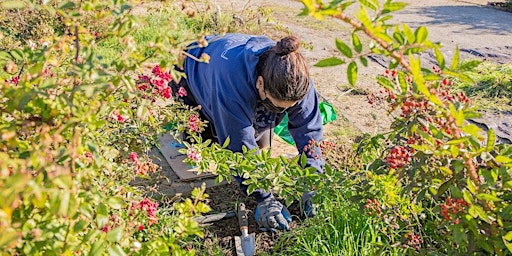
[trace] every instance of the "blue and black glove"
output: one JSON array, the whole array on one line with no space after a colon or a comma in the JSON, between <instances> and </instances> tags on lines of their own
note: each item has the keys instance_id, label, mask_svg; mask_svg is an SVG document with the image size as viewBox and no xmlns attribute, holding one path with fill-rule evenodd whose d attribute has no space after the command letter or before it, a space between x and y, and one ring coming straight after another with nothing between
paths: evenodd
<instances>
[{"instance_id":1,"label":"blue and black glove","mask_svg":"<svg viewBox=\"0 0 512 256\"><path fill-rule=\"evenodd\" d=\"M302 202L304 206L304 213L306 217L312 217L316 215L317 213L317 209L316 205L313 204L312 200L315 195L316 197L317 192L316 191L313 191L309 192L305 192L302 197Z\"/></svg>"},{"instance_id":2,"label":"blue and black glove","mask_svg":"<svg viewBox=\"0 0 512 256\"><path fill-rule=\"evenodd\" d=\"M273 195L272 195L260 202L258 204L255 211L255 218L260 230L265 231L269 231L284 230L289 231L289 222L292 221L290 212L288 210L285 206L275 199Z\"/></svg>"}]
</instances>

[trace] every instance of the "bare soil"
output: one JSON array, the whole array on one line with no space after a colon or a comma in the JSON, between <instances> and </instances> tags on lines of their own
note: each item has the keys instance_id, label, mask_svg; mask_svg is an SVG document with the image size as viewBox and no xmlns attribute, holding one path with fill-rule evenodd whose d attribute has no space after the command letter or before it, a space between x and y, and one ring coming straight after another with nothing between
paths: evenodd
<instances>
[{"instance_id":1,"label":"bare soil","mask_svg":"<svg viewBox=\"0 0 512 256\"><path fill-rule=\"evenodd\" d=\"M346 79L345 66L340 66L329 68L319 68L312 66L321 59L333 56L339 56L334 43L335 38L346 40L350 37L350 28L336 20L319 21L309 17L297 17L303 4L290 0L272 1L260 0L256 1L214 0L213 4L224 13L242 13L249 9L256 10L259 6L270 10L269 14L260 16L263 34L278 39L287 34L294 34L301 38L304 46L302 50L311 67L310 72L316 87L322 98L334 106L338 113L338 120L325 126L325 138L340 143L351 143L356 136L365 133L375 134L386 131L389 127L391 120L384 109L375 108L368 104L365 96L380 89L373 78L385 71L385 63L371 62L368 67L359 69L357 87L350 87ZM512 14L486 6L487 1L477 0L461 1L445 0L417 1L409 0L411 6L395 15L394 21L407 23L413 28L424 25L428 27L432 40L443 42L448 56L457 47L468 50L463 57L472 58L478 57L501 63L512 63ZM255 203L251 198L241 194L236 183L216 185L210 180L206 180L209 187L206 193L210 195L210 204L214 213L224 212L234 210L238 202L244 202L250 210L255 208ZM211 246L216 244L225 248L223 255L236 255L234 249L234 236L239 235L237 217L217 222L206 228L206 237L201 255L212 255ZM156 162L162 166L163 170L161 177L153 181L152 191L158 194L174 195L187 192L193 187L199 186L203 181L191 183L180 183L162 157L158 158L158 152L154 152ZM277 235L259 232L253 218L250 218L250 232L257 232L257 253L271 253ZM297 150L276 137L273 141L273 155L293 154ZM300 221L297 207L292 207L292 212L295 216L292 227L296 226ZM470 55L469 50L476 50L481 56ZM244 22L242 18L237 22Z\"/></svg>"}]
</instances>

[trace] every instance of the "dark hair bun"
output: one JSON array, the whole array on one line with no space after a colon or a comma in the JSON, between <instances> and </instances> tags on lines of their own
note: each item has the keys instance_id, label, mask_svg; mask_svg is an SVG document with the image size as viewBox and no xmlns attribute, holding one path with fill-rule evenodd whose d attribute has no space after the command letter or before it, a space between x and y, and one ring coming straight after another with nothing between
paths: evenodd
<instances>
[{"instance_id":1,"label":"dark hair bun","mask_svg":"<svg viewBox=\"0 0 512 256\"><path fill-rule=\"evenodd\" d=\"M276 53L281 56L283 56L295 51L297 51L300 45L300 41L297 37L293 36L289 36L282 38L276 45Z\"/></svg>"}]
</instances>

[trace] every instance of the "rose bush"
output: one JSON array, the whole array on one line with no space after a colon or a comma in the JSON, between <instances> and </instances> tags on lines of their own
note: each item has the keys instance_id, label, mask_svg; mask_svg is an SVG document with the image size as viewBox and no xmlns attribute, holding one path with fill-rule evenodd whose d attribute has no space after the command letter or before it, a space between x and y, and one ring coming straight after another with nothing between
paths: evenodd
<instances>
[{"instance_id":1,"label":"rose bush","mask_svg":"<svg viewBox=\"0 0 512 256\"><path fill-rule=\"evenodd\" d=\"M67 33L57 32L46 37L44 43L29 45L24 40L20 46L0 51L0 81L0 194L0 255L89 254L93 255L158 254L194 254L191 250L182 249L180 242L190 236L203 235L192 217L208 211L209 207L204 202L204 187L196 189L192 194L193 200L188 199L182 202L158 202L144 195L144 189L129 185L136 178L148 178L160 170L146 154L157 141L157 136L165 132L164 126L173 122L178 129L187 129L190 117L198 114L174 100L167 84L175 76L163 69L170 67L179 58L169 52L179 52L178 42L168 38L163 42L161 37L149 45L137 45L129 33L138 25L138 18L130 14L132 6L129 1L55 1L50 5L27 2L6 1L1 4L2 12L43 13L51 16L66 28ZM112 66L105 65L95 51L95 46L104 36L130 44L122 50L122 57L113 61ZM98 36L97 23L109 25L103 36ZM148 72L146 63L150 57L152 63L161 63ZM150 47L151 56L140 54ZM90 17L94 17L95 24L91 24Z\"/></svg>"}]
</instances>

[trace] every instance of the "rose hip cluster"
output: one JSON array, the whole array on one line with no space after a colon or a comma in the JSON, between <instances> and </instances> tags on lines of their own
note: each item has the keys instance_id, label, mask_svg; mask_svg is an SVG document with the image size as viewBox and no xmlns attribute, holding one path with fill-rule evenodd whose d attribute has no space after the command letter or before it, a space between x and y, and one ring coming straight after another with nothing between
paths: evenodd
<instances>
[{"instance_id":1,"label":"rose hip cluster","mask_svg":"<svg viewBox=\"0 0 512 256\"><path fill-rule=\"evenodd\" d=\"M308 142L308 144L303 147L303 151L306 155L311 156L316 160L320 158L320 157L319 153L321 154L319 151L318 153L319 149L321 152L321 146L320 148L321 142L320 144L315 141L314 139L310 139ZM326 143L324 146L327 145Z\"/></svg>"},{"instance_id":2,"label":"rose hip cluster","mask_svg":"<svg viewBox=\"0 0 512 256\"><path fill-rule=\"evenodd\" d=\"M413 96L409 91L413 84L412 77L406 76L405 79L407 91L396 91L388 89L381 90L378 95L372 93L366 98L370 104L381 103L385 101L389 104L388 112L392 112L398 108L401 110L400 116L404 118L414 115L419 115L425 118L429 117L433 108L426 98L422 96ZM430 94L437 96L442 101L453 103L459 103L466 104L470 102L470 99L462 92L456 93L452 91L453 82L447 78L443 78L438 84L427 84L430 88L429 90ZM395 70L387 70L381 76L386 78L393 83L397 83L398 72ZM442 71L437 66L433 66L432 69L435 74L442 74Z\"/></svg>"},{"instance_id":3,"label":"rose hip cluster","mask_svg":"<svg viewBox=\"0 0 512 256\"><path fill-rule=\"evenodd\" d=\"M403 248L407 248L408 247L413 249L417 251L419 251L422 243L423 242L420 236L420 235L415 234L412 232L411 232L406 235L406 243L402 245Z\"/></svg>"},{"instance_id":4,"label":"rose hip cluster","mask_svg":"<svg viewBox=\"0 0 512 256\"><path fill-rule=\"evenodd\" d=\"M397 169L407 165L411 162L412 158L412 154L414 153L414 149L412 148L401 146L396 146L391 149L389 154L386 158L385 160L391 169Z\"/></svg>"},{"instance_id":5,"label":"rose hip cluster","mask_svg":"<svg viewBox=\"0 0 512 256\"><path fill-rule=\"evenodd\" d=\"M373 215L379 215L381 212L381 208L379 203L377 199L372 199L374 200L368 199L367 198L364 208L367 214L368 215L372 216Z\"/></svg>"},{"instance_id":6,"label":"rose hip cluster","mask_svg":"<svg viewBox=\"0 0 512 256\"><path fill-rule=\"evenodd\" d=\"M441 205L441 215L445 220L446 221L452 221L453 224L458 224L460 220L457 216L458 214L466 212L466 208L468 204L464 199L460 198L455 198L447 197L445 201L446 202ZM453 216L453 221L452 219Z\"/></svg>"}]
</instances>

